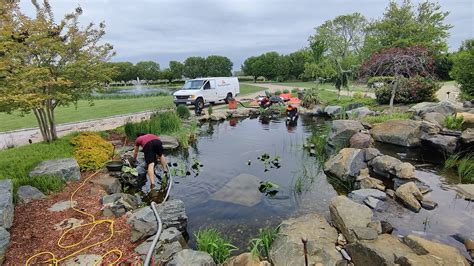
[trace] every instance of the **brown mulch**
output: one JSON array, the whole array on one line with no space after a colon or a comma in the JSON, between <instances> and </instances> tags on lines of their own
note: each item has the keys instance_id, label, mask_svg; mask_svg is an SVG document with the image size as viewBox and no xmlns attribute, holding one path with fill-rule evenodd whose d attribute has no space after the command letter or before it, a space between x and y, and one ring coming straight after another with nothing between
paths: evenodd
<instances>
[{"instance_id":1,"label":"brown mulch","mask_svg":"<svg viewBox=\"0 0 474 266\"><path fill-rule=\"evenodd\" d=\"M34 201L26 204L16 204L15 209L13 226L10 230L11 236L11 243L5 257L4 265L24 265L30 257L38 253L48 251L53 253L57 259L63 258L82 248L105 239L110 235L109 223L101 224L95 228L88 239L76 247L65 249L58 247L57 242L65 230L57 231L53 226L69 218L83 219L85 223L93 222L91 218L75 211L71 208L58 212L51 212L46 210L56 203L63 201L69 201L71 195L91 173L84 173L79 182L69 182L61 192L51 195L46 199ZM89 182L76 193L74 199L77 203L76 208L94 215L96 220L105 219L113 219L115 232L113 237L108 241L84 251L79 254L93 254L102 255L113 249L120 249L123 253L122 259L133 258L137 257L133 250L138 245L130 243L131 228L126 222L128 217L125 215L119 218L102 216L100 198L107 193L99 186ZM75 230L62 241L62 245L76 243L90 230L88 226L81 229ZM113 261L118 257L111 255L106 257L102 264ZM30 264L51 258L50 256L46 255L30 262ZM94 178L107 173L98 173Z\"/></svg>"}]
</instances>

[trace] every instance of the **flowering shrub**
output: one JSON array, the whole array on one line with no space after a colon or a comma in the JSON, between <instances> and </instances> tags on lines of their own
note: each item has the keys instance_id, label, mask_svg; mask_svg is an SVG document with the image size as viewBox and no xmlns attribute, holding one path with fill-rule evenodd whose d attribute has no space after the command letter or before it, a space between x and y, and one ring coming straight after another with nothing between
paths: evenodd
<instances>
[{"instance_id":1,"label":"flowering shrub","mask_svg":"<svg viewBox=\"0 0 474 266\"><path fill-rule=\"evenodd\" d=\"M110 158L112 154L113 150L112 144L103 139L99 134L91 132L83 132L78 136L73 138L71 142L75 147L74 156L78 163L82 171L95 170L101 168Z\"/></svg>"},{"instance_id":2,"label":"flowering shrub","mask_svg":"<svg viewBox=\"0 0 474 266\"><path fill-rule=\"evenodd\" d=\"M409 79L404 78L400 80L397 91L395 95L394 103L414 103L426 101L435 101L435 93L440 87L434 79L418 76L414 77ZM377 102L381 104L388 104L390 100L392 87L389 85L386 85L375 90L376 98Z\"/></svg>"}]
</instances>

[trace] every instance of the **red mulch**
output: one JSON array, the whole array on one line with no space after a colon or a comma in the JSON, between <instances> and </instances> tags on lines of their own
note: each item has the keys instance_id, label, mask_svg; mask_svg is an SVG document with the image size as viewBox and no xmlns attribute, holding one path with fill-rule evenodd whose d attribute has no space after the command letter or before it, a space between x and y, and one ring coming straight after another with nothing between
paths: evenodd
<instances>
[{"instance_id":1,"label":"red mulch","mask_svg":"<svg viewBox=\"0 0 474 266\"><path fill-rule=\"evenodd\" d=\"M86 223L91 222L91 218L77 212L70 208L60 212L49 212L47 209L54 204L61 201L68 201L72 192L92 173L83 173L80 182L69 182L61 192L54 194L43 200L39 200L24 204L16 204L15 209L13 226L10 230L11 236L11 243L5 257L4 265L25 265L28 258L38 253L46 251L52 252L59 259L63 258L77 250L107 238L110 234L107 222L96 227L88 240L76 247L69 249L63 249L56 245L63 231L54 230L54 225L59 223L68 218L74 218L82 220ZM113 249L120 249L123 253L122 259L133 258L137 256L133 251L137 245L130 242L131 228L126 222L128 217L125 215L119 218L103 217L101 211L102 206L100 202L101 196L107 193L99 186L89 182L76 193L74 200L78 201L76 208L94 215L96 219L114 219L114 236L108 241L84 251L79 254L93 254L102 255ZM70 244L79 241L89 228L85 227L74 231L63 240L62 244ZM115 260L114 255L109 255L102 264ZM46 255L35 261L50 259L50 256ZM92 178L97 178L101 173Z\"/></svg>"}]
</instances>

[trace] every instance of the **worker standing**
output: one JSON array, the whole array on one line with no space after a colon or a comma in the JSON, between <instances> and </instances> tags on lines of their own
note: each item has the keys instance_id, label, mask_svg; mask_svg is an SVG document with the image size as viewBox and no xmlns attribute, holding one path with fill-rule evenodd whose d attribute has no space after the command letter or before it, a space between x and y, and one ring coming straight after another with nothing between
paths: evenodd
<instances>
[{"instance_id":1,"label":"worker standing","mask_svg":"<svg viewBox=\"0 0 474 266\"><path fill-rule=\"evenodd\" d=\"M139 147L141 147L145 157L146 168L150 181L152 190L155 186L155 173L154 168L158 158L162 168L165 174L167 173L168 167L165 156L163 154L163 146L161 141L159 137L152 134L138 133L136 138L134 150L133 157L136 161L137 158Z\"/></svg>"}]
</instances>

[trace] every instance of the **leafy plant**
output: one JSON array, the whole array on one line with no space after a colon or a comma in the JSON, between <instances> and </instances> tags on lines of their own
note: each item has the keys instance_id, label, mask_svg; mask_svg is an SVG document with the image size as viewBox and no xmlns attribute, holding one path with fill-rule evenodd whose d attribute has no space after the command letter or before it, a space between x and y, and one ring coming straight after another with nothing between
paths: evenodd
<instances>
[{"instance_id":1,"label":"leafy plant","mask_svg":"<svg viewBox=\"0 0 474 266\"><path fill-rule=\"evenodd\" d=\"M188 119L191 115L191 114L187 106L183 104L181 104L177 106L176 111L179 117L183 119Z\"/></svg>"},{"instance_id":2,"label":"leafy plant","mask_svg":"<svg viewBox=\"0 0 474 266\"><path fill-rule=\"evenodd\" d=\"M98 133L90 132L83 132L79 134L81 135L75 137L71 140L71 144L75 146L74 157L78 163L82 171L95 170L100 168L111 158L113 150L113 145L102 138Z\"/></svg>"},{"instance_id":3,"label":"leafy plant","mask_svg":"<svg viewBox=\"0 0 474 266\"><path fill-rule=\"evenodd\" d=\"M215 229L203 229L205 230L200 230L195 234L198 250L206 252L210 254L213 259L215 263L223 263L230 255L232 251L237 250L237 248L233 245L226 239Z\"/></svg>"},{"instance_id":4,"label":"leafy plant","mask_svg":"<svg viewBox=\"0 0 474 266\"><path fill-rule=\"evenodd\" d=\"M209 116L210 115L213 113L213 109L212 105L209 105L207 111Z\"/></svg>"},{"instance_id":5,"label":"leafy plant","mask_svg":"<svg viewBox=\"0 0 474 266\"><path fill-rule=\"evenodd\" d=\"M306 89L302 99L301 102L302 106L309 109L310 108L314 107L316 105L321 103L321 101L319 93L317 89L316 88L312 88L310 89Z\"/></svg>"},{"instance_id":6,"label":"leafy plant","mask_svg":"<svg viewBox=\"0 0 474 266\"><path fill-rule=\"evenodd\" d=\"M288 89L284 89L283 92L283 94L288 94L290 91Z\"/></svg>"},{"instance_id":7,"label":"leafy plant","mask_svg":"<svg viewBox=\"0 0 474 266\"><path fill-rule=\"evenodd\" d=\"M364 97L363 93L361 92L356 92L353 94L353 98L356 99L363 99Z\"/></svg>"},{"instance_id":8,"label":"leafy plant","mask_svg":"<svg viewBox=\"0 0 474 266\"><path fill-rule=\"evenodd\" d=\"M456 170L457 174L460 179L462 183L474 183L474 153L469 153L463 156L461 153L451 155L447 158L444 164L444 169L450 169L452 168Z\"/></svg>"},{"instance_id":9,"label":"leafy plant","mask_svg":"<svg viewBox=\"0 0 474 266\"><path fill-rule=\"evenodd\" d=\"M280 186L278 184L270 182L271 181L260 181L259 190L259 191L263 193L268 192L272 190L278 189Z\"/></svg>"},{"instance_id":10,"label":"leafy plant","mask_svg":"<svg viewBox=\"0 0 474 266\"><path fill-rule=\"evenodd\" d=\"M282 94L281 90L276 90L274 94L274 95L278 96Z\"/></svg>"},{"instance_id":11,"label":"leafy plant","mask_svg":"<svg viewBox=\"0 0 474 266\"><path fill-rule=\"evenodd\" d=\"M463 116L451 115L447 115L445 118L443 125L447 128L449 129L458 130L462 129L462 127L464 123L464 118Z\"/></svg>"},{"instance_id":12,"label":"leafy plant","mask_svg":"<svg viewBox=\"0 0 474 266\"><path fill-rule=\"evenodd\" d=\"M261 258L268 259L269 259L269 252L272 244L277 237L279 232L280 226L279 226L275 228L263 228L259 229L259 233L258 237L251 240L249 248L253 256L257 256Z\"/></svg>"},{"instance_id":13,"label":"leafy plant","mask_svg":"<svg viewBox=\"0 0 474 266\"><path fill-rule=\"evenodd\" d=\"M378 116L366 116L362 118L363 121L368 123L373 124L385 122L391 120L398 120L411 119L412 115L408 113L401 113L393 112L395 113L376 115Z\"/></svg>"}]
</instances>

